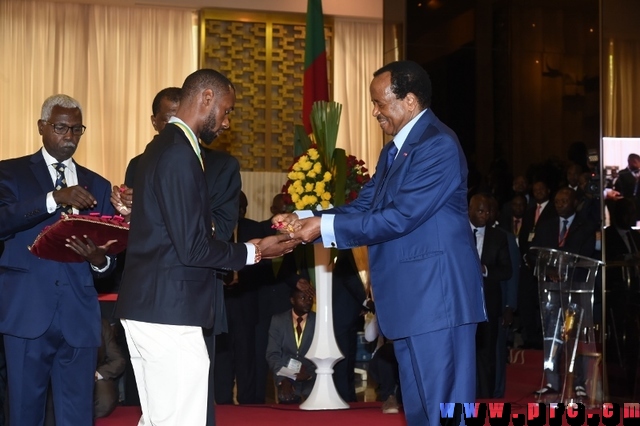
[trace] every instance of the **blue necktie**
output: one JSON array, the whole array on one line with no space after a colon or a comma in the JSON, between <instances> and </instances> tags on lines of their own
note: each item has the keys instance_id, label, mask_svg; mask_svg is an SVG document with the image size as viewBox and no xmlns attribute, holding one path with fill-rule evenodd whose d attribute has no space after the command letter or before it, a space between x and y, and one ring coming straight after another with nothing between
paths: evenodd
<instances>
[{"instance_id":1,"label":"blue necktie","mask_svg":"<svg viewBox=\"0 0 640 426\"><path fill-rule=\"evenodd\" d=\"M65 170L66 166L62 163L54 163L54 167L57 173L57 177L54 185L56 191L67 187L67 184L65 176ZM72 206L62 205L62 212L68 214L73 214Z\"/></svg>"},{"instance_id":2,"label":"blue necktie","mask_svg":"<svg viewBox=\"0 0 640 426\"><path fill-rule=\"evenodd\" d=\"M392 140L391 145L392 145L389 150L387 154L387 158L385 166L385 170L383 180L387 175L391 167L398 152L398 148Z\"/></svg>"}]
</instances>

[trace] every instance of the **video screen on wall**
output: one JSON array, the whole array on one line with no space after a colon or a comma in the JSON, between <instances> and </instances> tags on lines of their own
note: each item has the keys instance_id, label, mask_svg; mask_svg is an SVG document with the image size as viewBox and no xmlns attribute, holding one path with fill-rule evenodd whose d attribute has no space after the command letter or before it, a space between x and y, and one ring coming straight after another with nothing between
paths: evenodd
<instances>
[{"instance_id":1,"label":"video screen on wall","mask_svg":"<svg viewBox=\"0 0 640 426\"><path fill-rule=\"evenodd\" d=\"M628 159L630 154L640 154L640 138L629 138L603 137L603 157L602 162L604 171L605 187L612 187L617 181L619 172L628 168ZM640 197L638 193L640 180L636 179L635 186L632 181L626 191L628 196ZM608 213L605 208L605 225L609 226L610 222ZM640 221L638 221L635 226L640 228ZM623 182L618 182L619 187Z\"/></svg>"}]
</instances>

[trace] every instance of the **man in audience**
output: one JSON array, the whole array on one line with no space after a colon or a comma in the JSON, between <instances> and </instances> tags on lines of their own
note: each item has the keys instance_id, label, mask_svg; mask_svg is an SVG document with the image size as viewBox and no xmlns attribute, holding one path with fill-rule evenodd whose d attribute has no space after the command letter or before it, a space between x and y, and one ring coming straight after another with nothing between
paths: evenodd
<instances>
[{"instance_id":1,"label":"man in audience","mask_svg":"<svg viewBox=\"0 0 640 426\"><path fill-rule=\"evenodd\" d=\"M98 360L95 375L94 400L94 417L98 418L107 416L112 413L118 403L119 395L117 378L124 372L125 366L125 360L119 345L116 341L113 331L112 326L109 321L103 318L101 324L101 345L98 351Z\"/></svg>"},{"instance_id":2,"label":"man in audience","mask_svg":"<svg viewBox=\"0 0 640 426\"><path fill-rule=\"evenodd\" d=\"M506 370L508 346L512 343L513 336L509 335L514 319L514 312L517 307L517 299L519 283L521 271L521 258L517 243L516 237L513 233L496 222L496 218L499 214L498 201L494 198L490 198L490 213L488 225L496 229L505 233L507 239L511 264L512 273L510 278L500 282L502 297L502 313L498 320L499 324L496 351L496 376L493 398L504 398L506 383ZM514 200L520 200L521 206L516 203L513 210L515 215L524 213L524 204L525 198L521 195L516 195L512 201L512 206ZM513 220L507 223L515 225ZM513 229L518 229L514 225Z\"/></svg>"},{"instance_id":3,"label":"man in audience","mask_svg":"<svg viewBox=\"0 0 640 426\"><path fill-rule=\"evenodd\" d=\"M393 343L380 334L375 313L375 306L372 300L368 300L370 311L365 317L364 334L365 338L368 342L372 342L376 341L376 346L368 366L368 372L377 385L376 390L377 400L383 402L382 409L383 414L397 414L399 410L400 395L398 365L393 348Z\"/></svg>"},{"instance_id":4,"label":"man in audience","mask_svg":"<svg viewBox=\"0 0 640 426\"><path fill-rule=\"evenodd\" d=\"M290 302L293 308L278 314L274 315L270 325L266 359L274 376L274 380L277 386L277 397L279 403L299 403L301 399L309 395L315 381L315 365L305 357L312 343L315 326L316 314L311 309L313 305L313 297L294 287L291 291ZM298 281L302 280L307 281L303 278L298 278Z\"/></svg>"},{"instance_id":5,"label":"man in audience","mask_svg":"<svg viewBox=\"0 0 640 426\"><path fill-rule=\"evenodd\" d=\"M86 260L77 264L42 259L32 254L28 249L42 230L56 222L62 212L88 214L92 212L113 216L114 210L109 201L110 183L103 178L72 160L85 128L80 104L69 96L60 94L49 97L43 102L41 117L37 124L44 147L35 154L0 162L0 240L4 241L5 249L0 260L0 295L0 334L4 334L4 341L8 374L11 425L42 425L45 413L47 389L51 382L57 422L61 425L91 425L93 421L93 394L97 349L100 345L100 313L97 294L93 284L93 276L111 272L116 260L105 255L110 243L100 246L82 236L69 236L64 250L72 250Z\"/></svg>"},{"instance_id":6,"label":"man in audience","mask_svg":"<svg viewBox=\"0 0 640 426\"><path fill-rule=\"evenodd\" d=\"M595 250L596 234L596 225L588 221L576 214L577 200L576 191L565 187L558 190L554 198L554 203L558 216L542 222L538 225L535 237L532 242L532 246L555 249L592 258ZM546 384L535 393L539 395L556 393L561 390L560 376L557 368L552 369L548 368L545 371ZM577 362L576 375L574 380L575 392L576 397L586 397L585 380L581 363ZM562 351L558 349L552 354L554 345L558 344L557 339L548 335L553 336L553 332L545 335L544 343L545 359L558 359ZM554 328L556 323L557 313L560 307L551 302L542 307L547 313L544 318L550 318L543 326L548 330ZM531 260L530 265L536 262Z\"/></svg>"},{"instance_id":7,"label":"man in audience","mask_svg":"<svg viewBox=\"0 0 640 426\"><path fill-rule=\"evenodd\" d=\"M181 88L175 87L167 87L156 94L152 103L152 114L150 118L154 130L159 133L163 130L171 117L175 116L179 106ZM125 185L132 189L138 162L142 154L140 154L130 160L125 173Z\"/></svg>"},{"instance_id":8,"label":"man in audience","mask_svg":"<svg viewBox=\"0 0 640 426\"><path fill-rule=\"evenodd\" d=\"M256 341L255 347L256 353L255 357L256 383L256 403L265 403L267 396L267 389L273 388L268 385L270 378L268 374L269 368L265 355L268 346L269 328L273 315L280 313L290 308L290 294L293 287L303 290L309 297L315 297L315 290L308 280L297 280L291 279L308 266L302 262L303 257L294 252L275 259L264 261L264 275L260 278L258 288L258 314L255 337ZM273 198L270 210L273 215L285 212L286 208L282 194L276 194ZM277 231L272 228L271 218L260 222L263 228L264 235L274 235ZM303 245L295 250L304 250Z\"/></svg>"},{"instance_id":9,"label":"man in audience","mask_svg":"<svg viewBox=\"0 0 640 426\"><path fill-rule=\"evenodd\" d=\"M344 358L334 365L333 379L338 393L345 402L356 402L355 381L355 372L358 332L362 327L362 315L364 311L364 303L366 299L366 294L353 254L351 250L340 250L337 255L332 275L332 298L334 331L337 344Z\"/></svg>"},{"instance_id":10,"label":"man in audience","mask_svg":"<svg viewBox=\"0 0 640 426\"><path fill-rule=\"evenodd\" d=\"M635 220L640 222L640 155L633 153L628 155L628 167L620 171L614 185L614 189L619 192L622 197L629 198L633 200L636 206L636 215Z\"/></svg>"},{"instance_id":11,"label":"man in audience","mask_svg":"<svg viewBox=\"0 0 640 426\"><path fill-rule=\"evenodd\" d=\"M488 321L478 324L476 336L476 352L477 398L493 398L496 379L496 351L499 326L499 320L502 316L502 293L501 282L510 278L512 273L511 261L506 233L487 225L489 221L491 209L489 197L482 194L476 194L471 198L468 211L470 224L476 245L477 252L480 259L483 279L483 288Z\"/></svg>"},{"instance_id":12,"label":"man in audience","mask_svg":"<svg viewBox=\"0 0 640 426\"><path fill-rule=\"evenodd\" d=\"M520 282L519 297L518 301L519 313L518 317L523 344L523 348L542 348L542 336L540 315L539 310L537 281L533 274L533 265L528 265L529 272L522 275ZM548 219L557 217L554 205L550 201L550 189L546 182L538 179L533 186L533 198L536 204L527 209L523 217L522 227L519 232L519 246L522 256L526 257L536 234L538 225Z\"/></svg>"},{"instance_id":13,"label":"man in audience","mask_svg":"<svg viewBox=\"0 0 640 426\"><path fill-rule=\"evenodd\" d=\"M257 288L264 274L269 272L270 268L268 264L262 262L256 265L247 266L238 271L229 272L224 280L224 295L228 324L228 332L220 334L216 337L215 372L215 401L218 405L234 403L234 386L236 390L236 398L239 404L256 404L255 353L255 338L258 313L258 293ZM239 219L233 238L234 242L245 242L255 238L262 238L264 234L262 225L258 222L245 217L249 201L244 193L240 191L239 202Z\"/></svg>"},{"instance_id":14,"label":"man in audience","mask_svg":"<svg viewBox=\"0 0 640 426\"><path fill-rule=\"evenodd\" d=\"M291 250L295 243L276 236L241 244L214 240L209 197L198 138L208 145L223 131L229 128L229 116L235 105L235 88L225 76L211 69L201 69L188 76L183 85L178 112L155 140L148 145L139 163L134 182L136 193L136 208L132 210L130 235L125 267L116 312L123 322L138 386L142 408L141 422L162 425L202 425L206 424L209 359L201 328L211 328L214 323L215 268L239 269L246 264L258 263L263 255L268 258L280 255Z\"/></svg>"}]
</instances>

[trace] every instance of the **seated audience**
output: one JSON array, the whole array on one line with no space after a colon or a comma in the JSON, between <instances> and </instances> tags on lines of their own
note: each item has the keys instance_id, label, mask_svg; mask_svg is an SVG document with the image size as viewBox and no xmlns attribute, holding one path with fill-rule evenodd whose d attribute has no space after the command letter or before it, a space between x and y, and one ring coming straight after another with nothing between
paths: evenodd
<instances>
[{"instance_id":1,"label":"seated audience","mask_svg":"<svg viewBox=\"0 0 640 426\"><path fill-rule=\"evenodd\" d=\"M400 391L398 365L393 346L393 342L385 338L379 331L376 315L373 310L366 315L364 332L366 340L370 342L378 341L369 364L368 372L377 384L376 391L378 401L383 401L382 410L383 414L397 414L399 410Z\"/></svg>"},{"instance_id":2,"label":"seated audience","mask_svg":"<svg viewBox=\"0 0 640 426\"><path fill-rule=\"evenodd\" d=\"M266 355L267 362L274 376L274 381L277 386L277 397L279 403L298 403L311 392L315 379L315 365L304 356L309 350L313 337L315 327L316 313L311 311L314 298L295 287L291 292L290 302L293 308L273 316L269 330L269 337ZM305 280L303 277L298 280Z\"/></svg>"}]
</instances>

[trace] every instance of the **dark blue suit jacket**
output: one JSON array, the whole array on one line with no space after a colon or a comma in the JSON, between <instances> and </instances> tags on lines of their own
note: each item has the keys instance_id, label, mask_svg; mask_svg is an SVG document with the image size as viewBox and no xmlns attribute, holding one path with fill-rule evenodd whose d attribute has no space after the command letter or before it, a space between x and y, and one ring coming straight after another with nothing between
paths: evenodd
<instances>
[{"instance_id":1,"label":"dark blue suit jacket","mask_svg":"<svg viewBox=\"0 0 640 426\"><path fill-rule=\"evenodd\" d=\"M46 194L55 188L43 156L40 151L32 155L0 162L0 239L6 243L0 263L0 333L26 338L35 338L43 334L51 324L55 311L59 311L60 325L67 343L75 347L98 347L100 343L100 314L97 295L93 282L93 272L88 262L76 263L64 263L41 259L32 254L28 249L43 228L52 224L60 217L60 210L50 215L46 207ZM108 181L88 169L76 164L79 185L87 188L98 201L95 211L113 216L114 210L110 202L111 185ZM59 297L58 283L68 284L72 289L72 297ZM116 263L113 258L110 270ZM81 210L82 215L90 212Z\"/></svg>"},{"instance_id":2,"label":"dark blue suit jacket","mask_svg":"<svg viewBox=\"0 0 640 426\"><path fill-rule=\"evenodd\" d=\"M368 245L371 280L381 332L388 338L397 339L486 320L482 288L483 283L479 261L468 222L467 197L467 167L465 157L454 132L445 125L428 109L414 125L383 183L380 171L384 170L389 144L381 151L376 173L364 187L355 202L322 213L335 213L334 228L339 249Z\"/></svg>"}]
</instances>

